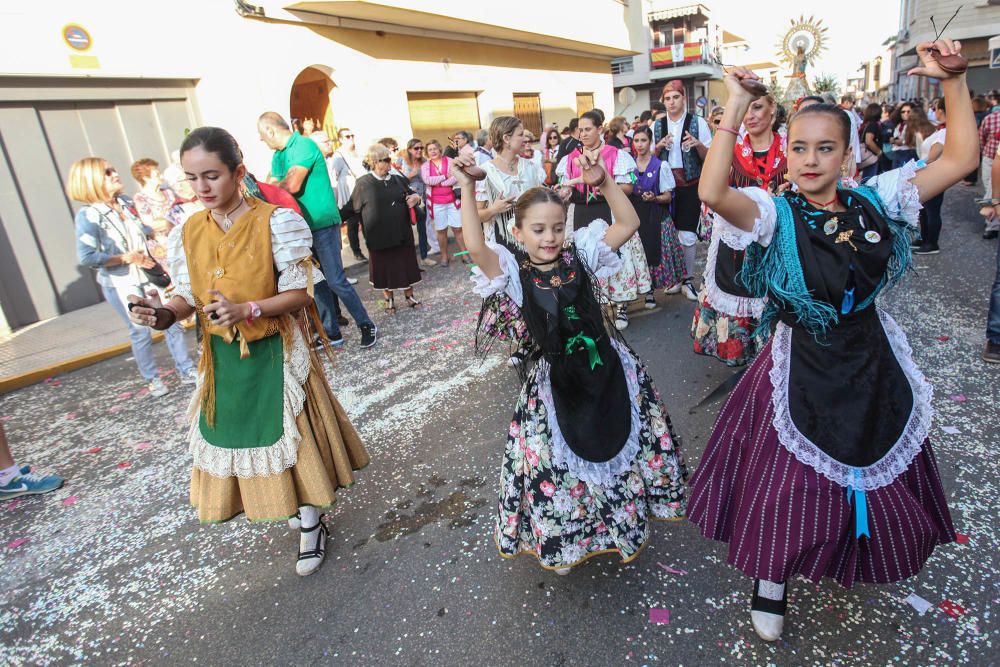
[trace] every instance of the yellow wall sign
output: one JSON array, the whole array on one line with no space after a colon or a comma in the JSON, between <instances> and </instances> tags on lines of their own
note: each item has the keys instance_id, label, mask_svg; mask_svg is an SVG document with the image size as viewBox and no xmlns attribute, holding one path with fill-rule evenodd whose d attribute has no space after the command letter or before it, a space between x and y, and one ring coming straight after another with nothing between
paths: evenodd
<instances>
[{"instance_id":1,"label":"yellow wall sign","mask_svg":"<svg viewBox=\"0 0 1000 667\"><path fill-rule=\"evenodd\" d=\"M62 31L62 36L66 45L77 51L84 52L88 51L92 45L92 38L88 31L81 26L74 24L65 25Z\"/></svg>"}]
</instances>

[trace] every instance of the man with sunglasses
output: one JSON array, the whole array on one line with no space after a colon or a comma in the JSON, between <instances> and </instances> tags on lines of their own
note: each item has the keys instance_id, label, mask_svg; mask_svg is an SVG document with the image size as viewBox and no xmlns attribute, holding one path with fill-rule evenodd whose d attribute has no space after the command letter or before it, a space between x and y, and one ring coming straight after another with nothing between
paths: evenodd
<instances>
[{"instance_id":1,"label":"man with sunglasses","mask_svg":"<svg viewBox=\"0 0 1000 667\"><path fill-rule=\"evenodd\" d=\"M341 128L338 132L338 142L340 146L334 153L331 164L335 189L338 203L345 204L349 201L357 179L366 173L362 158L356 150L355 134L348 128ZM368 261L360 247L359 230L360 224L358 216L354 216L350 219L346 220L348 241L355 259L360 262Z\"/></svg>"}]
</instances>

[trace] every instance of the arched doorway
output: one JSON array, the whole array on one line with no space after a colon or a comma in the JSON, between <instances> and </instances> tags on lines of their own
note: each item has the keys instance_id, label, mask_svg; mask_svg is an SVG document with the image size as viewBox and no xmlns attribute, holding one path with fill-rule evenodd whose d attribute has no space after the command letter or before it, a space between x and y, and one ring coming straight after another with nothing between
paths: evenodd
<instances>
[{"instance_id":1,"label":"arched doorway","mask_svg":"<svg viewBox=\"0 0 1000 667\"><path fill-rule=\"evenodd\" d=\"M331 94L335 86L328 73L329 68L318 66L310 66L302 70L296 77L291 86L289 107L291 119L296 119L300 122L306 118L316 119L331 138L336 139L337 131L332 112Z\"/></svg>"}]
</instances>

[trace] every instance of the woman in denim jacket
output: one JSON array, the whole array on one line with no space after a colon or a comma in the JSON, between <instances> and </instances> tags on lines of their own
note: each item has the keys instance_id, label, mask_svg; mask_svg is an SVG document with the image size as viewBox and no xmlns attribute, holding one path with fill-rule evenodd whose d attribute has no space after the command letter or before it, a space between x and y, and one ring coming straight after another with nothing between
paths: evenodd
<instances>
[{"instance_id":1,"label":"woman in denim jacket","mask_svg":"<svg viewBox=\"0 0 1000 667\"><path fill-rule=\"evenodd\" d=\"M102 158L90 157L75 162L70 168L67 189L71 198L84 204L75 217L78 259L81 265L97 270L99 283L106 301L111 304L128 327L133 354L140 372L148 383L148 392L157 397L165 395L169 390L159 377L149 329L129 322L125 298L130 294L145 296L147 292L156 290L143 269L157 270L159 266L148 253L147 238L153 231L141 222L130 200L122 194L123 185L116 169ZM165 331L166 341L182 383L195 384L196 370L185 343L181 326L177 324Z\"/></svg>"}]
</instances>

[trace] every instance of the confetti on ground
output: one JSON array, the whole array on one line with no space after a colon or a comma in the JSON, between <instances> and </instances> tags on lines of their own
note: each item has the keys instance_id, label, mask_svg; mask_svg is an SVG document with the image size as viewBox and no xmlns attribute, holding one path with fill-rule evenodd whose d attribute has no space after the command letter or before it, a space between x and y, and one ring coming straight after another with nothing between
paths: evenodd
<instances>
[{"instance_id":1,"label":"confetti on ground","mask_svg":"<svg viewBox=\"0 0 1000 667\"><path fill-rule=\"evenodd\" d=\"M68 420L73 420L77 418L78 414L79 413L73 412L69 412L71 413L66 414L65 418Z\"/></svg>"},{"instance_id":2,"label":"confetti on ground","mask_svg":"<svg viewBox=\"0 0 1000 667\"><path fill-rule=\"evenodd\" d=\"M967 399L965 395L961 394L956 394L949 397L951 401L962 403L960 402L965 402Z\"/></svg>"},{"instance_id":3,"label":"confetti on ground","mask_svg":"<svg viewBox=\"0 0 1000 667\"><path fill-rule=\"evenodd\" d=\"M945 434L952 435L959 434L960 430L953 426L942 426L941 429Z\"/></svg>"},{"instance_id":4,"label":"confetti on ground","mask_svg":"<svg viewBox=\"0 0 1000 667\"><path fill-rule=\"evenodd\" d=\"M687 570L677 569L666 565L660 562L657 562L657 566L667 572L672 574L685 575L688 573Z\"/></svg>"},{"instance_id":5,"label":"confetti on ground","mask_svg":"<svg viewBox=\"0 0 1000 667\"><path fill-rule=\"evenodd\" d=\"M668 609L664 608L651 608L649 611L649 621L654 624L669 624L670 620L670 614Z\"/></svg>"},{"instance_id":6,"label":"confetti on ground","mask_svg":"<svg viewBox=\"0 0 1000 667\"><path fill-rule=\"evenodd\" d=\"M936 339L939 341L942 342L946 342L951 339L950 338L949 336L940 336Z\"/></svg>"},{"instance_id":7,"label":"confetti on ground","mask_svg":"<svg viewBox=\"0 0 1000 667\"><path fill-rule=\"evenodd\" d=\"M146 450L152 447L152 446L150 442L140 442L136 445L136 449L142 451L142 450Z\"/></svg>"},{"instance_id":8,"label":"confetti on ground","mask_svg":"<svg viewBox=\"0 0 1000 667\"><path fill-rule=\"evenodd\" d=\"M950 600L944 600L936 606L953 618L958 618L968 612L962 605Z\"/></svg>"},{"instance_id":9,"label":"confetti on ground","mask_svg":"<svg viewBox=\"0 0 1000 667\"><path fill-rule=\"evenodd\" d=\"M91 454L95 454L101 452L103 448L101 447L93 447L87 450L86 449L86 453Z\"/></svg>"},{"instance_id":10,"label":"confetti on ground","mask_svg":"<svg viewBox=\"0 0 1000 667\"><path fill-rule=\"evenodd\" d=\"M126 399L130 398L133 394L133 392L128 391L117 394L119 395L116 396L121 399Z\"/></svg>"},{"instance_id":11,"label":"confetti on ground","mask_svg":"<svg viewBox=\"0 0 1000 667\"><path fill-rule=\"evenodd\" d=\"M960 533L956 533L956 543L960 545L967 545L969 542L969 536L965 534Z\"/></svg>"},{"instance_id":12,"label":"confetti on ground","mask_svg":"<svg viewBox=\"0 0 1000 667\"><path fill-rule=\"evenodd\" d=\"M19 547L28 542L28 538L22 538L24 537L15 539L9 543L8 542L7 549L15 549Z\"/></svg>"},{"instance_id":13,"label":"confetti on ground","mask_svg":"<svg viewBox=\"0 0 1000 667\"><path fill-rule=\"evenodd\" d=\"M12 511L14 510L23 503L22 499L18 498L10 501L6 506L7 511Z\"/></svg>"},{"instance_id":14,"label":"confetti on ground","mask_svg":"<svg viewBox=\"0 0 1000 667\"><path fill-rule=\"evenodd\" d=\"M123 461L125 462L121 462L116 466L120 469L126 469L131 467L132 463L128 461Z\"/></svg>"},{"instance_id":15,"label":"confetti on ground","mask_svg":"<svg viewBox=\"0 0 1000 667\"><path fill-rule=\"evenodd\" d=\"M909 603L920 615L924 615L929 609L933 608L933 604L925 599L913 593L912 593L905 598L905 602Z\"/></svg>"},{"instance_id":16,"label":"confetti on ground","mask_svg":"<svg viewBox=\"0 0 1000 667\"><path fill-rule=\"evenodd\" d=\"M62 505L65 507L71 506L77 503L78 499L77 496L73 495L69 496L62 501Z\"/></svg>"}]
</instances>

